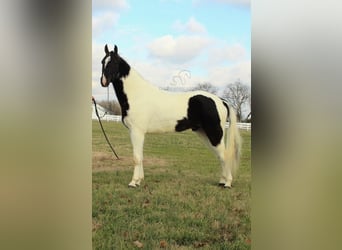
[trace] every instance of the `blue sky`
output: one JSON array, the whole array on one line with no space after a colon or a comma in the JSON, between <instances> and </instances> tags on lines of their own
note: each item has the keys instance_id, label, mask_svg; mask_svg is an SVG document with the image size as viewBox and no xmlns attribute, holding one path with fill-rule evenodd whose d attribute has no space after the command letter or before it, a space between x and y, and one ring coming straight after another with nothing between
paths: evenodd
<instances>
[{"instance_id":1,"label":"blue sky","mask_svg":"<svg viewBox=\"0 0 342 250\"><path fill-rule=\"evenodd\" d=\"M246 84L250 84L251 72L250 66L251 62L251 16L249 0L137 0L93 0L93 57L92 68L93 72L92 91L95 98L104 100L107 96L107 91L100 86L99 80L101 73L101 60L104 55L103 48L106 43L111 50L115 43L119 49L119 54L146 79L155 85L162 87L172 87L187 88L195 85L200 82L209 82L222 89L226 85L239 79ZM184 70L189 71L191 76L184 79L183 83L177 83L173 81L175 75L179 75Z\"/></svg>"}]
</instances>

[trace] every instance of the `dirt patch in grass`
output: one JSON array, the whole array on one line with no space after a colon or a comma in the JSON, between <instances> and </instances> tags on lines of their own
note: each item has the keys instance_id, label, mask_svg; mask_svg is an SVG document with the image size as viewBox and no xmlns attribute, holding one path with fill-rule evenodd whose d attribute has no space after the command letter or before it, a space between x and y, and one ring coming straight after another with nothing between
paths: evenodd
<instances>
[{"instance_id":1,"label":"dirt patch in grass","mask_svg":"<svg viewBox=\"0 0 342 250\"><path fill-rule=\"evenodd\" d=\"M93 219L92 222L92 231L94 232L101 228L102 226L102 224L97 221Z\"/></svg>"},{"instance_id":2,"label":"dirt patch in grass","mask_svg":"<svg viewBox=\"0 0 342 250\"><path fill-rule=\"evenodd\" d=\"M120 157L120 160L116 159L114 155L110 153L104 152L93 152L92 155L92 166L93 172L114 171L120 171L120 170L124 171L129 170L130 172L133 168L133 157ZM167 161L164 159L162 159L154 157L146 157L143 162L144 166L158 166L162 167L167 165Z\"/></svg>"}]
</instances>

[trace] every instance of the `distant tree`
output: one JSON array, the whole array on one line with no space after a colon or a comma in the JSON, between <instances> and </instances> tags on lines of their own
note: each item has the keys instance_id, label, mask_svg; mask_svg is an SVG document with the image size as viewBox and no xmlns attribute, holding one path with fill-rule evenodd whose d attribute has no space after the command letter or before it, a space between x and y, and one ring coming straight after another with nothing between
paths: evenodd
<instances>
[{"instance_id":1,"label":"distant tree","mask_svg":"<svg viewBox=\"0 0 342 250\"><path fill-rule=\"evenodd\" d=\"M246 118L246 122L249 122L250 123L252 118L251 117L251 94L250 92L248 99L249 109L250 111Z\"/></svg>"},{"instance_id":2,"label":"distant tree","mask_svg":"<svg viewBox=\"0 0 342 250\"><path fill-rule=\"evenodd\" d=\"M250 111L245 120L245 122L250 123L251 123L252 116L251 118L251 113Z\"/></svg>"},{"instance_id":3,"label":"distant tree","mask_svg":"<svg viewBox=\"0 0 342 250\"><path fill-rule=\"evenodd\" d=\"M120 104L116 101L99 101L99 105L100 105L109 111L109 114L114 115L121 115L121 109Z\"/></svg>"},{"instance_id":4,"label":"distant tree","mask_svg":"<svg viewBox=\"0 0 342 250\"><path fill-rule=\"evenodd\" d=\"M199 83L194 87L190 89L191 91L200 90L206 91L213 94L217 94L218 90L218 88L213 85L209 82L202 82L204 83Z\"/></svg>"},{"instance_id":5,"label":"distant tree","mask_svg":"<svg viewBox=\"0 0 342 250\"><path fill-rule=\"evenodd\" d=\"M251 94L250 93L250 89L247 85L243 84L239 81L236 81L236 82L232 84L228 84L225 88L223 94L223 98L227 100L231 106L235 109L238 121L242 121L242 108L244 104L250 103L250 98Z\"/></svg>"}]
</instances>

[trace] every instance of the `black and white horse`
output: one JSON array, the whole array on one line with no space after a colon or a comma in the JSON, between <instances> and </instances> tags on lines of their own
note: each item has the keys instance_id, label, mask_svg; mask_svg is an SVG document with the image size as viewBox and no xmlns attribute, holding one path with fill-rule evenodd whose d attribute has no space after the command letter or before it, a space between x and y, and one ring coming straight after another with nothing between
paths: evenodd
<instances>
[{"instance_id":1,"label":"black and white horse","mask_svg":"<svg viewBox=\"0 0 342 250\"><path fill-rule=\"evenodd\" d=\"M236 116L234 110L228 107L228 104L218 97L210 93L203 91L197 91L180 93L168 92L160 89L152 85L148 82L127 63L118 53L118 49L116 44L113 51L109 51L107 45L105 45L105 56L102 61L102 68L101 85L106 88L112 82L122 110L122 121L129 130L131 141L133 146L134 170L132 180L129 184L130 187L138 187L144 178L143 163L143 147L145 134L151 132L162 132L175 131L179 132L190 129L197 133L214 150L221 162L222 172L219 183L225 187L231 187L232 179L232 172L238 167L239 162L241 142L238 128L236 122ZM230 121L230 126L225 136L225 125L228 117Z\"/></svg>"}]
</instances>

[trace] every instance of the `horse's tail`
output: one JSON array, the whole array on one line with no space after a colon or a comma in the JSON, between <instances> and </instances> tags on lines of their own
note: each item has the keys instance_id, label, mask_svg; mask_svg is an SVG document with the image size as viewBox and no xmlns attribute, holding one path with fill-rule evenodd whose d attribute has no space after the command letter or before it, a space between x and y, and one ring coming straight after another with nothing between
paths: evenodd
<instances>
[{"instance_id":1,"label":"horse's tail","mask_svg":"<svg viewBox=\"0 0 342 250\"><path fill-rule=\"evenodd\" d=\"M237 126L237 119L236 114L233 108L228 108L229 110L228 115L229 113L229 121L230 119L229 127L227 130L225 146L226 150L225 151L225 158L226 164L228 164L234 175L239 165L240 160L241 148L242 140L240 136L239 130Z\"/></svg>"}]
</instances>

